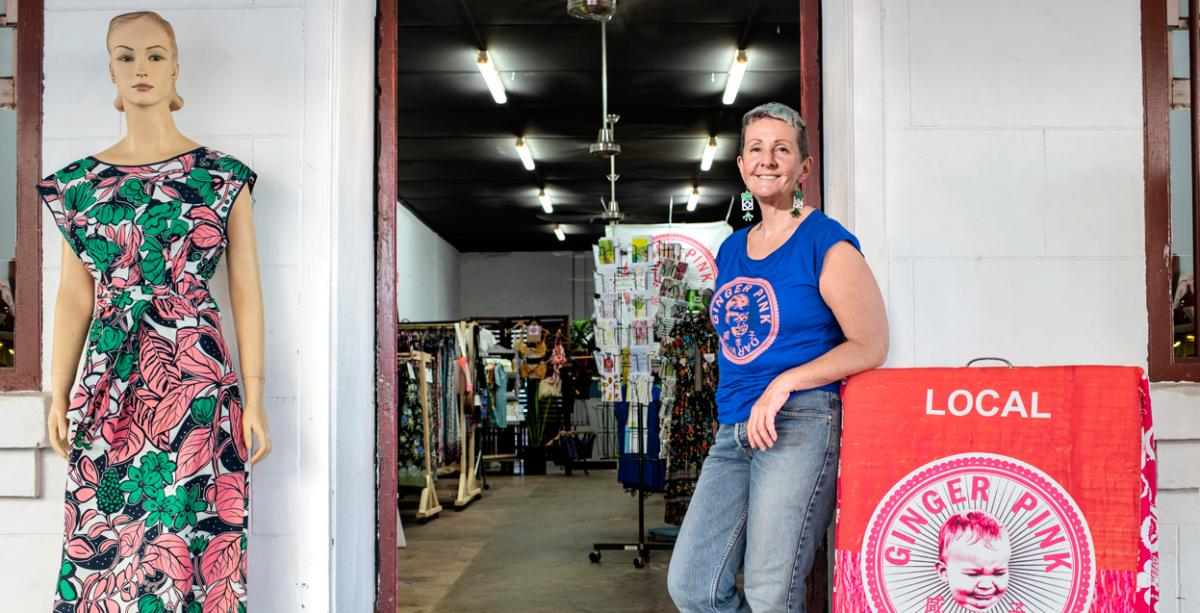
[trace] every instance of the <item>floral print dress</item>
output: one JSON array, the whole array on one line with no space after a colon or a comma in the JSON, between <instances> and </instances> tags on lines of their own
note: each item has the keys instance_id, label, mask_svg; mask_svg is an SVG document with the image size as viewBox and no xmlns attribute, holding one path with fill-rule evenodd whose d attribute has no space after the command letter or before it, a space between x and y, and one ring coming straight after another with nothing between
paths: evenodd
<instances>
[{"instance_id":1,"label":"floral print dress","mask_svg":"<svg viewBox=\"0 0 1200 613\"><path fill-rule=\"evenodd\" d=\"M75 386L67 413L72 429L65 503L65 536L53 613L243 613L246 600L246 529L248 518L247 450L241 434L242 407L237 379L221 329L218 308L207 286L227 245L226 225L233 203L244 186L253 187L257 175L235 158L202 147L165 161L139 166L110 165L90 156L71 164L37 184L38 192L68 244L95 278L95 307L87 338L82 375Z\"/></svg>"}]
</instances>

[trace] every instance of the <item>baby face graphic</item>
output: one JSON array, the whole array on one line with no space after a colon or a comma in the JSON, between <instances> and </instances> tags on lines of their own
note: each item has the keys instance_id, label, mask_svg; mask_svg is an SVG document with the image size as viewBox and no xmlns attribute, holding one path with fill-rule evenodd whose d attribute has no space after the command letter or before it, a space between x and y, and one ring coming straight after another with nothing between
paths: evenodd
<instances>
[{"instance_id":1,"label":"baby face graphic","mask_svg":"<svg viewBox=\"0 0 1200 613\"><path fill-rule=\"evenodd\" d=\"M939 560L935 565L938 575L950 588L952 599L959 605L970 611L987 611L1000 601L1007 590L1009 582L1008 567L1011 554L1011 546L1006 529L987 513L973 511L952 516L942 528L940 541Z\"/></svg>"},{"instance_id":2,"label":"baby face graphic","mask_svg":"<svg viewBox=\"0 0 1200 613\"><path fill-rule=\"evenodd\" d=\"M730 326L730 332L739 339L749 331L749 298L744 294L736 294L729 299L726 306L725 323Z\"/></svg>"}]
</instances>

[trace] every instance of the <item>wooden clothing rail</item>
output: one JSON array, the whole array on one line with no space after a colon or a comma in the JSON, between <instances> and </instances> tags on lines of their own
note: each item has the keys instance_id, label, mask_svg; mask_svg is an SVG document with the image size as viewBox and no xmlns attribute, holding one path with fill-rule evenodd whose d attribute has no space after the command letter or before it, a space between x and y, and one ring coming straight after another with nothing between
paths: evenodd
<instances>
[{"instance_id":1,"label":"wooden clothing rail","mask_svg":"<svg viewBox=\"0 0 1200 613\"><path fill-rule=\"evenodd\" d=\"M397 328L402 331L439 330L454 329L458 336L456 344L460 358L465 357L467 368L465 372L455 363L450 370L456 374L461 373L467 385L458 385L459 401L458 405L459 445L460 450L458 487L454 505L456 510L461 510L475 500L481 498L482 492L478 477L478 465L476 458L477 420L468 420L468 410L475 408L474 393L467 391L467 386L474 386L478 323L471 321L443 321L439 322L400 322ZM421 385L426 385L423 377Z\"/></svg>"},{"instance_id":2,"label":"wooden clothing rail","mask_svg":"<svg viewBox=\"0 0 1200 613\"><path fill-rule=\"evenodd\" d=\"M426 485L421 489L420 501L417 513L418 521L423 522L438 515L443 510L438 499L435 484L435 474L433 470L430 423L430 409L429 392L426 374L428 368L432 368L432 356L426 353L418 351L398 353L398 364L409 361L416 363L419 371L417 375L419 394L419 402L421 406L424 447L424 467L426 474Z\"/></svg>"}]
</instances>

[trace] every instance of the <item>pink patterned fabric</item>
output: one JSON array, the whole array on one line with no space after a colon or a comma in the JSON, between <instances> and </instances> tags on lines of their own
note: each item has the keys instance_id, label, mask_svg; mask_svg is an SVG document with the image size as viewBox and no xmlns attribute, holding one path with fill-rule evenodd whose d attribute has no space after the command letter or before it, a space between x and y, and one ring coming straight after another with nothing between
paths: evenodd
<instances>
[{"instance_id":1,"label":"pink patterned fabric","mask_svg":"<svg viewBox=\"0 0 1200 613\"><path fill-rule=\"evenodd\" d=\"M141 166L114 166L91 157L73 163L37 184L39 195L68 244L95 279L96 299L82 374L74 390L68 413L73 428L65 505L65 539L53 611L57 613L244 613L247 569L245 528L248 517L247 450L241 436L242 407L237 378L222 334L217 304L206 287L227 245L226 222L239 192L256 181L254 173L237 159L203 147L168 160Z\"/></svg>"},{"instance_id":2,"label":"pink patterned fabric","mask_svg":"<svg viewBox=\"0 0 1200 613\"><path fill-rule=\"evenodd\" d=\"M1144 378L1140 382L1142 448L1141 455L1142 484L1140 501L1141 509L1140 517L1142 521L1140 533L1139 561L1136 582L1135 612L1154 612L1158 610L1159 586L1159 560L1157 512L1156 500L1157 496L1157 465L1150 392L1148 379Z\"/></svg>"}]
</instances>

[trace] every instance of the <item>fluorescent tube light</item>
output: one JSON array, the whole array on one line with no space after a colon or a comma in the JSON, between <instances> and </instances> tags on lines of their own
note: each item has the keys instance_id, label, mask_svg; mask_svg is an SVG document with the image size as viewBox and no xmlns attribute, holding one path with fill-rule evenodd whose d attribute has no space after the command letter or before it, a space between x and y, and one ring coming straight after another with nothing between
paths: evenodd
<instances>
[{"instance_id":1,"label":"fluorescent tube light","mask_svg":"<svg viewBox=\"0 0 1200 613\"><path fill-rule=\"evenodd\" d=\"M717 146L717 142L715 136L710 136L710 137L703 153L701 164L701 170L706 172L710 170L715 157Z\"/></svg>"},{"instance_id":2,"label":"fluorescent tube light","mask_svg":"<svg viewBox=\"0 0 1200 613\"><path fill-rule=\"evenodd\" d=\"M728 74L728 78L725 91L723 97L723 103L730 106L735 100L748 64L748 59L745 50L739 50L736 54Z\"/></svg>"},{"instance_id":3,"label":"fluorescent tube light","mask_svg":"<svg viewBox=\"0 0 1200 613\"><path fill-rule=\"evenodd\" d=\"M553 204L547 189L546 188L542 188L539 193L538 198L543 210L548 214L553 213Z\"/></svg>"},{"instance_id":4,"label":"fluorescent tube light","mask_svg":"<svg viewBox=\"0 0 1200 613\"><path fill-rule=\"evenodd\" d=\"M493 98L497 104L502 104L506 103L506 93L504 89L500 75L488 51L482 50L478 52L477 67L489 89Z\"/></svg>"},{"instance_id":5,"label":"fluorescent tube light","mask_svg":"<svg viewBox=\"0 0 1200 613\"><path fill-rule=\"evenodd\" d=\"M554 231L555 235L559 241L565 241L565 233L561 225L554 225Z\"/></svg>"},{"instance_id":6,"label":"fluorescent tube light","mask_svg":"<svg viewBox=\"0 0 1200 613\"><path fill-rule=\"evenodd\" d=\"M529 149L523 137L518 137L515 144L519 156L525 168L530 171L534 170L535 166L533 158Z\"/></svg>"},{"instance_id":7,"label":"fluorescent tube light","mask_svg":"<svg viewBox=\"0 0 1200 613\"><path fill-rule=\"evenodd\" d=\"M692 191L688 198L686 210L689 212L693 212L696 208L698 204L700 193L698 186L694 186Z\"/></svg>"}]
</instances>

